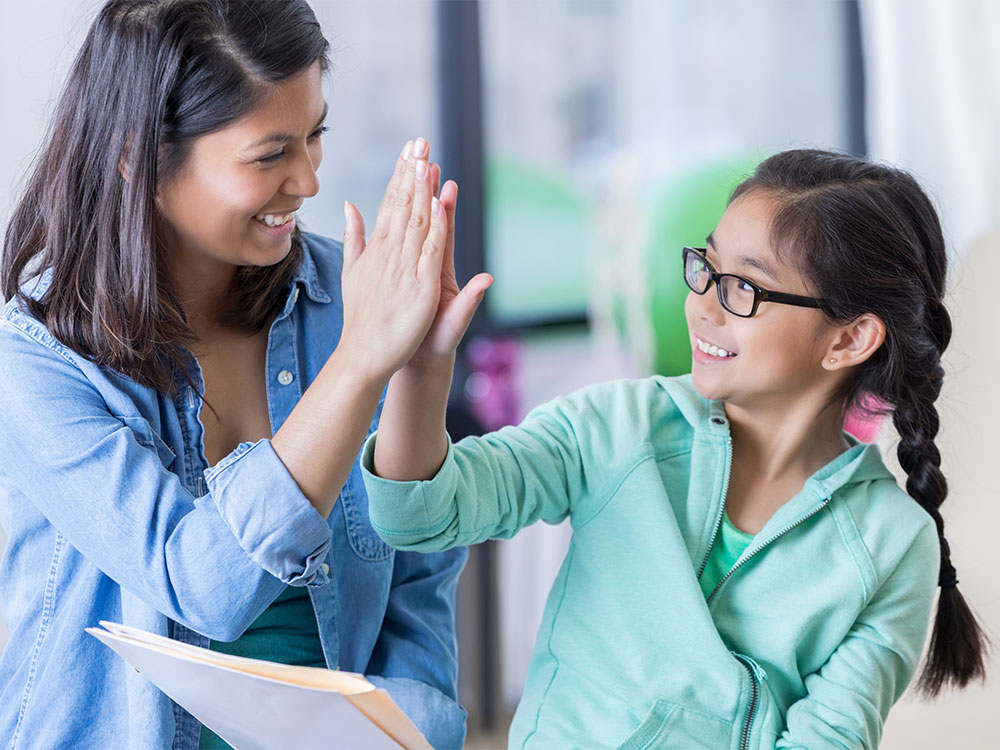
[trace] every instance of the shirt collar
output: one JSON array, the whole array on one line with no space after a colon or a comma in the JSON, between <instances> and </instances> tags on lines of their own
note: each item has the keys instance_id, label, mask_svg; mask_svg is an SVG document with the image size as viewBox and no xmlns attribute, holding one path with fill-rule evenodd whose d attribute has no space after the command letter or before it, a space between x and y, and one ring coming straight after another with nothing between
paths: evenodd
<instances>
[{"instance_id":1,"label":"shirt collar","mask_svg":"<svg viewBox=\"0 0 1000 750\"><path fill-rule=\"evenodd\" d=\"M313 259L308 239L305 235L300 235L301 259L293 279L293 283L299 283L303 285L308 295L313 301L323 303L330 303L332 299L320 283L315 263Z\"/></svg>"}]
</instances>

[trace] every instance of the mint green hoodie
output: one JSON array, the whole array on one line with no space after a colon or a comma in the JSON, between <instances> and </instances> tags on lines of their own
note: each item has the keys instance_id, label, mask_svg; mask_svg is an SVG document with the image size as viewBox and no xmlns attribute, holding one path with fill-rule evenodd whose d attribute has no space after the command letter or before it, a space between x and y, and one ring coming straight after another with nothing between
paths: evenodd
<instances>
[{"instance_id":1,"label":"mint green hoodie","mask_svg":"<svg viewBox=\"0 0 1000 750\"><path fill-rule=\"evenodd\" d=\"M874 446L856 443L809 479L799 493L776 512L707 601L697 583L722 517L731 461L731 441L723 404L700 398L686 378L652 378L595 385L535 409L520 426L453 444L437 476L424 482L391 482L371 475L374 436L366 443L363 458L373 526L389 544L427 552L509 536L540 519L555 522L569 516L574 537L548 598L524 692L511 729L509 747L545 750L564 748L732 748L875 748L880 740L884 719L915 671L926 634L939 566L939 547L932 519L896 485Z\"/></svg>"}]
</instances>

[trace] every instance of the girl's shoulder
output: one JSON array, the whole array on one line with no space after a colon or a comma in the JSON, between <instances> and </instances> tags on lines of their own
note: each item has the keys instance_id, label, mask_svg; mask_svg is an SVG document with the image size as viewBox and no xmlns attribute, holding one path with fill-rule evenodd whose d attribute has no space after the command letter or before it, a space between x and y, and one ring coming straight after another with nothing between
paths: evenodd
<instances>
[{"instance_id":1,"label":"girl's shoulder","mask_svg":"<svg viewBox=\"0 0 1000 750\"><path fill-rule=\"evenodd\" d=\"M597 450L631 449L638 444L647 444L654 453L692 443L693 435L708 421L713 406L696 394L685 377L670 378L659 376L610 380L586 386L565 396L561 396L532 410L525 419L524 424L541 423L562 423L565 430L573 433L581 444L591 444Z\"/></svg>"}]
</instances>

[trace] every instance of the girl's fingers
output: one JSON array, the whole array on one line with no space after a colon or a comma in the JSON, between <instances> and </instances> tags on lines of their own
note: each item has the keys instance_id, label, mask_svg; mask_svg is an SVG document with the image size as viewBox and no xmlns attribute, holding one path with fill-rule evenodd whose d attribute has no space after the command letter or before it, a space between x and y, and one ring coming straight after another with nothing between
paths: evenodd
<instances>
[{"instance_id":1,"label":"girl's fingers","mask_svg":"<svg viewBox=\"0 0 1000 750\"><path fill-rule=\"evenodd\" d=\"M441 322L440 338L438 343L442 351L450 352L455 350L468 328L476 311L481 303L486 290L491 286L494 280L489 273L480 273L471 279L449 305L445 317Z\"/></svg>"},{"instance_id":2,"label":"girl's fingers","mask_svg":"<svg viewBox=\"0 0 1000 750\"><path fill-rule=\"evenodd\" d=\"M363 220L357 208L350 203L345 201L344 207L345 213L344 246L344 267L345 273L362 253L365 247L365 233Z\"/></svg>"},{"instance_id":3,"label":"girl's fingers","mask_svg":"<svg viewBox=\"0 0 1000 750\"><path fill-rule=\"evenodd\" d=\"M417 269L418 276L422 277L426 274L431 274L435 280L440 277L441 267L447 232L447 217L443 206L438 198L432 197L430 206L429 227L425 227L426 235L418 246L420 253Z\"/></svg>"},{"instance_id":4,"label":"girl's fingers","mask_svg":"<svg viewBox=\"0 0 1000 750\"><path fill-rule=\"evenodd\" d=\"M449 179L442 188L440 194L440 202L446 218L446 225L445 252L443 263L446 272L455 275L454 262L455 220L457 201L458 185L453 181Z\"/></svg>"},{"instance_id":5,"label":"girl's fingers","mask_svg":"<svg viewBox=\"0 0 1000 750\"><path fill-rule=\"evenodd\" d=\"M395 195L394 203L390 217L388 232L386 236L387 246L394 250L401 249L407 234L407 230L414 207L414 192L417 179L416 175L418 165L424 171L420 182L427 184L427 161L428 145L426 139L418 138L415 143L411 154L407 161L406 169ZM426 222L423 227L426 233Z\"/></svg>"},{"instance_id":6,"label":"girl's fingers","mask_svg":"<svg viewBox=\"0 0 1000 750\"><path fill-rule=\"evenodd\" d=\"M435 163L430 164L431 172L431 176L432 194L436 196L439 194L440 188L441 167Z\"/></svg>"},{"instance_id":7,"label":"girl's fingers","mask_svg":"<svg viewBox=\"0 0 1000 750\"><path fill-rule=\"evenodd\" d=\"M414 144L412 141L408 141L405 145L397 160L393 174L388 184L376 218L375 224L373 228L372 236L384 237L389 233L390 220L396 204L396 194L404 179Z\"/></svg>"}]
</instances>

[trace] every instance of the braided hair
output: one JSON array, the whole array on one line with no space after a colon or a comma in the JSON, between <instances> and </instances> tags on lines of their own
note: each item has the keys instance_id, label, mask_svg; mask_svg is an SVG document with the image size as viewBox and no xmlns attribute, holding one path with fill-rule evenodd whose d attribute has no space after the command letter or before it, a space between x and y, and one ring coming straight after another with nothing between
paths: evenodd
<instances>
[{"instance_id":1,"label":"braided hair","mask_svg":"<svg viewBox=\"0 0 1000 750\"><path fill-rule=\"evenodd\" d=\"M733 193L731 200L750 192L766 194L779 205L770 225L774 247L811 281L816 295L824 300L822 311L832 322L847 323L867 312L878 316L886 325L885 343L843 383L841 394L846 409L857 408L872 415L891 411L900 439L897 458L907 475L906 492L929 513L936 525L941 549L940 595L927 659L917 687L928 696L936 695L947 682L960 687L984 676L985 636L959 590L939 507L947 496L947 483L940 469L941 455L935 443L940 421L935 403L941 391L944 372L940 358L952 335L951 320L943 302L948 257L940 224L932 203L911 175L891 167L843 154L804 149L782 152L765 160Z\"/></svg>"}]
</instances>

